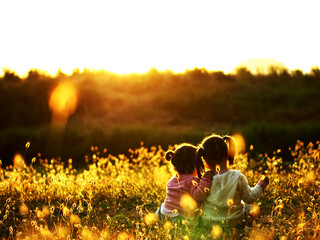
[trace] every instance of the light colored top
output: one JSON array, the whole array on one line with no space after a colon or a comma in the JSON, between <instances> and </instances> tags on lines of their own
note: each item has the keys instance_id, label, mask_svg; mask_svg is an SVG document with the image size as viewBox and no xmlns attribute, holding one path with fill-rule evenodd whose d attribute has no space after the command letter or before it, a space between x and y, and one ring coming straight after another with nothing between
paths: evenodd
<instances>
[{"instance_id":1,"label":"light colored top","mask_svg":"<svg viewBox=\"0 0 320 240\"><path fill-rule=\"evenodd\" d=\"M178 176L174 176L167 182L167 195L163 205L165 211L160 212L167 216L171 214L175 209L179 214L183 214L184 212L180 204L181 199L184 194L188 194L198 203L204 200L208 196L212 179L204 177L200 180L192 175L188 174L182 174Z\"/></svg>"},{"instance_id":2,"label":"light colored top","mask_svg":"<svg viewBox=\"0 0 320 240\"><path fill-rule=\"evenodd\" d=\"M240 171L236 170L231 170L222 174L218 174L213 177L213 179L209 195L204 202L203 209L203 218L208 221L212 223L221 223L226 225L230 227L234 226L241 222L243 218L244 204L243 206L242 199L245 203L250 204L257 200L263 192L263 188L258 184L252 188L248 185L248 182L246 178Z\"/></svg>"}]
</instances>

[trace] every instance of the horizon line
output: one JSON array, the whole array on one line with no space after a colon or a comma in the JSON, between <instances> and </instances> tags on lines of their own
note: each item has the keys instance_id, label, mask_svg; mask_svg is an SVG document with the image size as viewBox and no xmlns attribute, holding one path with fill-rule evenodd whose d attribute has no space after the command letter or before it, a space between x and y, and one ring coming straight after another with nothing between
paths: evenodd
<instances>
[{"instance_id":1,"label":"horizon line","mask_svg":"<svg viewBox=\"0 0 320 240\"><path fill-rule=\"evenodd\" d=\"M132 71L125 73L121 73L114 71L109 70L102 68L97 69L91 67L73 68L72 71L68 73L60 67L58 67L55 74L53 74L46 70L38 68L29 68L29 70L23 74L19 74L16 69L12 69L8 67L2 67L2 74L0 70L0 77L4 77L6 72L12 73L21 78L25 78L28 76L29 72L34 71L44 75L52 77L57 77L60 73L67 76L71 76L76 73L85 73L86 71L95 73L102 72L109 73L117 75L143 75L148 73L152 71L156 71L162 73L170 72L174 74L183 74L189 71L193 71L197 69L199 70L203 70L209 73L218 72L222 72L225 74L229 74L236 73L237 70L243 68L247 69L252 75L269 74L270 72L269 70L273 68L277 70L281 70L289 72L300 71L304 74L311 73L313 69L319 69L319 65L312 66L308 72L298 68L290 69L288 67L279 65L269 65L257 67L254 72L247 66L241 64L229 71L214 69L209 69L205 67L200 67L196 66L192 68L187 68L183 71L175 71L168 68L164 70L159 69L155 67L151 67L146 71L140 72L136 72Z\"/></svg>"}]
</instances>

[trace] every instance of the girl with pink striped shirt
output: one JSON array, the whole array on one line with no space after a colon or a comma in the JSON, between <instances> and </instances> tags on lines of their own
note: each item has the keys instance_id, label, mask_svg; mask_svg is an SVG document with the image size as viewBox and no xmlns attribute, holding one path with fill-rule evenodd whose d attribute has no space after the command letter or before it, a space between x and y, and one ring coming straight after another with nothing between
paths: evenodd
<instances>
[{"instance_id":1,"label":"girl with pink striped shirt","mask_svg":"<svg viewBox=\"0 0 320 240\"><path fill-rule=\"evenodd\" d=\"M201 180L197 176L197 166L196 162L197 148L190 144L184 143L177 147L174 151L170 150L165 153L166 160L171 161L177 174L170 179L167 184L167 195L165 201L155 213L162 219L166 217L171 220L175 220L182 216L185 216L186 212L190 210L188 204L192 204L191 208L192 212L208 195L214 173L211 171L206 172Z\"/></svg>"}]
</instances>

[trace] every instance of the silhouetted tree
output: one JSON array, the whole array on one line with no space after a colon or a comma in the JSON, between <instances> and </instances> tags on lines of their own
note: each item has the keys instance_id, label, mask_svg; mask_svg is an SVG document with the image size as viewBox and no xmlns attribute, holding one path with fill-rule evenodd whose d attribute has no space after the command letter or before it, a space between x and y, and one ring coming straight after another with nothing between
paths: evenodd
<instances>
[{"instance_id":1,"label":"silhouetted tree","mask_svg":"<svg viewBox=\"0 0 320 240\"><path fill-rule=\"evenodd\" d=\"M198 69L200 68L195 68L192 70L190 70L185 73L186 75L192 79L207 79L209 75L206 69L204 68Z\"/></svg>"},{"instance_id":2,"label":"silhouetted tree","mask_svg":"<svg viewBox=\"0 0 320 240\"><path fill-rule=\"evenodd\" d=\"M303 77L303 72L301 70L297 69L293 71L292 72L292 76L296 79L302 79Z\"/></svg>"},{"instance_id":3,"label":"silhouetted tree","mask_svg":"<svg viewBox=\"0 0 320 240\"><path fill-rule=\"evenodd\" d=\"M21 81L20 77L17 75L16 74L16 73L9 70L4 70L4 75L2 79L4 82L11 83L20 83Z\"/></svg>"},{"instance_id":4,"label":"silhouetted tree","mask_svg":"<svg viewBox=\"0 0 320 240\"><path fill-rule=\"evenodd\" d=\"M290 79L291 76L290 75L287 69L283 69L281 73L280 74L281 79Z\"/></svg>"},{"instance_id":5,"label":"silhouetted tree","mask_svg":"<svg viewBox=\"0 0 320 240\"><path fill-rule=\"evenodd\" d=\"M312 75L318 79L320 79L320 71L319 67L313 67L311 70L311 75Z\"/></svg>"},{"instance_id":6,"label":"silhouetted tree","mask_svg":"<svg viewBox=\"0 0 320 240\"><path fill-rule=\"evenodd\" d=\"M30 70L28 73L28 75L26 79L26 81L35 81L40 79L41 78L40 73L36 70Z\"/></svg>"},{"instance_id":7,"label":"silhouetted tree","mask_svg":"<svg viewBox=\"0 0 320 240\"><path fill-rule=\"evenodd\" d=\"M245 80L252 79L252 75L250 71L245 67L240 67L236 69L236 79L239 80Z\"/></svg>"},{"instance_id":8,"label":"silhouetted tree","mask_svg":"<svg viewBox=\"0 0 320 240\"><path fill-rule=\"evenodd\" d=\"M269 65L268 72L271 77L277 77L281 76L284 72L288 71L288 69L284 67L275 65L271 65L270 67Z\"/></svg>"},{"instance_id":9,"label":"silhouetted tree","mask_svg":"<svg viewBox=\"0 0 320 240\"><path fill-rule=\"evenodd\" d=\"M222 80L226 78L226 76L223 71L217 71L210 73L211 78L218 81Z\"/></svg>"}]
</instances>

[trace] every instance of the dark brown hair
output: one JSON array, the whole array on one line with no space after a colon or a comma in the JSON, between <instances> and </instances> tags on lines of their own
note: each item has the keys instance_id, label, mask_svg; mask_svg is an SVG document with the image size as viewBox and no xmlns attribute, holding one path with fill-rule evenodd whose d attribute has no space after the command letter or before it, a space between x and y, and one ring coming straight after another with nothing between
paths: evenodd
<instances>
[{"instance_id":1,"label":"dark brown hair","mask_svg":"<svg viewBox=\"0 0 320 240\"><path fill-rule=\"evenodd\" d=\"M166 160L171 161L171 162L178 174L191 174L194 170L196 167L196 153L197 149L194 145L186 143L183 143L178 146L174 151L171 150L167 151L165 156Z\"/></svg>"},{"instance_id":2,"label":"dark brown hair","mask_svg":"<svg viewBox=\"0 0 320 240\"><path fill-rule=\"evenodd\" d=\"M201 178L201 172L204 167L203 166L202 159L204 159L208 166L214 170L215 165L223 163L229 161L229 164L232 165L234 161L235 152L235 148L236 148L234 139L230 136L226 135L227 136L221 136L214 134L212 136L206 137L198 147L196 159L198 177Z\"/></svg>"}]
</instances>

